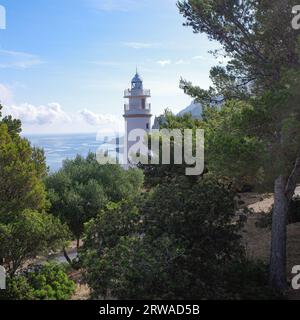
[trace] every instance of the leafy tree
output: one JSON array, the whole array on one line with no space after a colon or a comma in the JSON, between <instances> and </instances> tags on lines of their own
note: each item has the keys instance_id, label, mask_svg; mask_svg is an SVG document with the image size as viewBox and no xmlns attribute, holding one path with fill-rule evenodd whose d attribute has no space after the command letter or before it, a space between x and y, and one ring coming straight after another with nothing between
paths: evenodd
<instances>
[{"instance_id":1,"label":"leafy tree","mask_svg":"<svg viewBox=\"0 0 300 320\"><path fill-rule=\"evenodd\" d=\"M57 190L61 187L64 182L68 182L64 186L62 193L55 192L54 189L50 189L49 196L51 200L52 206L51 212L59 216L63 222L67 224L77 240L78 246L79 248L79 241L83 231L84 223L93 217L103 206L107 201L102 187L94 180L90 180L87 185L83 185L75 184L73 187L70 180L67 176L59 172L48 179L48 184L50 179L53 186Z\"/></svg>"},{"instance_id":2,"label":"leafy tree","mask_svg":"<svg viewBox=\"0 0 300 320\"><path fill-rule=\"evenodd\" d=\"M138 233L140 230L141 219L139 211L137 206L131 201L123 201L119 203L110 203L99 213L95 219L93 219L86 225L87 229L91 231L90 233L86 234L85 241L85 245L88 249L93 248L95 243L94 234L97 234L97 238L96 242L103 244L101 247L97 246L96 248L98 252L107 247L111 247L115 246L121 237L133 233ZM135 201L139 201L136 198Z\"/></svg>"},{"instance_id":3,"label":"leafy tree","mask_svg":"<svg viewBox=\"0 0 300 320\"><path fill-rule=\"evenodd\" d=\"M119 253L121 255L126 255L126 245L118 247L120 240L129 235L136 235L140 233L141 216L137 207L133 202L124 201L120 203L109 203L106 209L102 210L97 217L89 222L86 226L87 231L85 235L83 248L80 251L80 259L86 269L85 278L89 285L93 288L94 292L93 296L98 299L100 295L103 297L109 297L109 293L112 288L114 281L117 287L117 279L121 271L123 262L120 259L120 265L115 259L113 263L110 259L116 253L114 248L119 247Z\"/></svg>"},{"instance_id":4,"label":"leafy tree","mask_svg":"<svg viewBox=\"0 0 300 320\"><path fill-rule=\"evenodd\" d=\"M162 149L163 139L165 138L163 133L154 134L152 133L150 137L158 142L160 147L160 154L152 156L159 164L151 164L152 158L149 164L144 165L142 164L137 165L143 170L145 177L145 184L147 188L150 188L158 185L163 181L165 182L173 179L179 176L186 176L186 169L191 166L187 164L183 158L183 164L175 164L174 157L175 140L174 137L171 137L170 142L170 164L162 164ZM186 114L181 117L175 116L172 112L167 109L162 117L165 120L160 122L160 128L161 130L165 129L170 130L181 130L182 137L184 137L184 129L189 129L193 130L193 143L195 147L195 129L203 129L204 127L203 121L198 119L193 119L190 114ZM194 182L198 180L198 176L189 176L189 181ZM182 146L182 154L184 154L184 143ZM151 143L148 148L151 149Z\"/></svg>"},{"instance_id":5,"label":"leafy tree","mask_svg":"<svg viewBox=\"0 0 300 320\"><path fill-rule=\"evenodd\" d=\"M60 222L60 221L45 213L48 206L45 188L43 181L47 171L46 167L44 154L42 150L36 148L32 148L29 142L20 136L21 128L21 122L10 117L1 118L1 112L2 106L0 106L0 240L0 261L6 268L11 278L31 259L35 258L37 254L47 253L52 249L58 248L65 242L68 237L68 231Z\"/></svg>"},{"instance_id":6,"label":"leafy tree","mask_svg":"<svg viewBox=\"0 0 300 320\"><path fill-rule=\"evenodd\" d=\"M291 24L293 18L292 8L297 2L293 0L258 1L250 0L239 1L231 0L212 1L208 0L187 0L177 3L180 11L186 19L186 25L192 27L195 33L205 33L212 40L218 41L221 45L221 49L214 54L223 54L230 59L226 67L214 67L211 71L212 87L207 90L194 86L189 81L181 80L181 86L185 92L205 104L209 103L213 97L221 95L226 99L233 99L243 101L246 111L238 112L245 122L239 121L239 125L243 124L245 129L244 136L250 148L256 147L252 144L257 140L267 156L260 159L260 153L257 160L263 160L261 164L266 182L273 180L275 199L273 215L272 238L272 251L270 263L270 281L276 289L282 291L287 287L286 274L286 228L288 207L294 193L297 181L300 175L300 161L299 152L300 146L299 121L300 117L298 104L299 98L299 31L293 30ZM227 132L224 138L229 140L229 146L234 143L235 133L235 126L232 120L232 138ZM245 162L251 164L254 159L245 160L242 152L237 162L241 167Z\"/></svg>"},{"instance_id":7,"label":"leafy tree","mask_svg":"<svg viewBox=\"0 0 300 320\"><path fill-rule=\"evenodd\" d=\"M195 33L205 33L210 40L220 42L221 48L213 52L217 56L226 56L230 60L226 67L218 66L211 69L211 77L213 84L209 91L193 86L188 81L182 81L182 86L188 93L196 98L209 102L217 96L225 94L224 98L243 98L251 93L262 93L267 88L276 87L286 69L297 69L299 65L298 42L299 31L292 30L291 22L293 18L292 9L297 2L293 0L276 0L271 2L266 0L259 1L251 0L240 1L236 0L179 0L178 5L180 12L186 19L185 26L191 26Z\"/></svg>"},{"instance_id":8,"label":"leafy tree","mask_svg":"<svg viewBox=\"0 0 300 320\"><path fill-rule=\"evenodd\" d=\"M62 221L67 223L70 229L77 240L78 245L84 229L84 224L96 216L106 205L110 201L118 202L124 199L129 199L141 192L143 181L143 176L141 172L133 169L126 171L119 166L115 165L99 165L94 154L89 154L86 159L79 156L74 160L69 160L65 161L62 169L57 173L50 175L46 180L46 184L52 206L51 211L54 215L58 215Z\"/></svg>"},{"instance_id":9,"label":"leafy tree","mask_svg":"<svg viewBox=\"0 0 300 320\"><path fill-rule=\"evenodd\" d=\"M85 278L92 290L92 298L148 299L230 299L248 297L255 299L255 294L251 293L243 283L236 293L231 290L233 281L238 288L237 282L231 273L228 277L229 271L244 265L245 274L241 272L240 278L247 276L247 262L240 240L240 229L242 225L235 213L235 207L234 194L228 186L208 174L195 183L184 177L173 178L173 181L164 182L151 191L143 201L116 205L111 205L87 225L86 235L80 257L86 269ZM271 292L265 282L258 284L262 277L257 271L251 278L261 296L266 292Z\"/></svg>"},{"instance_id":10,"label":"leafy tree","mask_svg":"<svg viewBox=\"0 0 300 320\"><path fill-rule=\"evenodd\" d=\"M26 209L41 210L47 208L46 193L42 179L46 173L45 159L42 151L38 149L32 148L27 140L20 137L18 133L19 129L13 129L12 120L10 125L7 120L0 120L0 220L8 219L15 213Z\"/></svg>"},{"instance_id":11,"label":"leafy tree","mask_svg":"<svg viewBox=\"0 0 300 320\"><path fill-rule=\"evenodd\" d=\"M145 226L150 243L156 239L160 239L166 244L166 236L172 244L175 255L167 258L165 268L169 268L167 286L164 290L168 290L169 298L217 298L217 279L220 275L220 270L232 261L237 261L243 257L243 249L240 244L240 238L238 231L241 225L237 219L236 224L232 224L235 212L234 194L229 187L208 175L203 177L196 183L192 182L185 178L174 179L171 183L164 183L159 186L143 209L145 220ZM165 257L171 251L166 246Z\"/></svg>"},{"instance_id":12,"label":"leafy tree","mask_svg":"<svg viewBox=\"0 0 300 320\"><path fill-rule=\"evenodd\" d=\"M64 242L69 239L69 234L66 228L62 225L58 219L50 215L33 211L27 209L16 216L14 221L7 224L0 224L0 255L4 262L6 269L10 276L14 276L30 259L34 259L38 255L47 254L52 250L56 250L62 247Z\"/></svg>"},{"instance_id":13,"label":"leafy tree","mask_svg":"<svg viewBox=\"0 0 300 320\"><path fill-rule=\"evenodd\" d=\"M243 103L239 101L229 101L223 105L222 110L207 108L204 113L203 129L205 127L206 161L208 170L224 177L230 178L234 186L240 191L245 186L251 186L262 187L262 183L266 181L266 173L263 168L270 160L264 142L258 137L249 133L245 124L254 116L254 110L251 104Z\"/></svg>"},{"instance_id":14,"label":"leafy tree","mask_svg":"<svg viewBox=\"0 0 300 320\"><path fill-rule=\"evenodd\" d=\"M17 119L13 119L12 116L9 115L3 118L2 118L2 114L1 109L2 111L3 107L0 103L0 114L1 122L2 124L6 124L8 128L9 134L13 136L14 137L18 137L22 131L22 126L21 121Z\"/></svg>"}]
</instances>

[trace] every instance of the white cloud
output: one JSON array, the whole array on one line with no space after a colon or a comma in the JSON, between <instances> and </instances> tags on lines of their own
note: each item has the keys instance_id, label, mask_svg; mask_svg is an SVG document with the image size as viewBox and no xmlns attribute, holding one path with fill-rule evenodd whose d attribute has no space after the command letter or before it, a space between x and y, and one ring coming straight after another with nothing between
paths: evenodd
<instances>
[{"instance_id":1,"label":"white cloud","mask_svg":"<svg viewBox=\"0 0 300 320\"><path fill-rule=\"evenodd\" d=\"M38 56L33 54L22 52L13 51L5 50L0 50L0 68L10 68L25 69L44 63Z\"/></svg>"},{"instance_id":2,"label":"white cloud","mask_svg":"<svg viewBox=\"0 0 300 320\"><path fill-rule=\"evenodd\" d=\"M203 60L207 59L203 56L199 55L195 56L191 59L196 60Z\"/></svg>"},{"instance_id":3,"label":"white cloud","mask_svg":"<svg viewBox=\"0 0 300 320\"><path fill-rule=\"evenodd\" d=\"M188 59L179 59L176 61L172 62L172 61L168 59L164 60L160 60L156 62L160 65L160 66L165 67L165 66L173 64L174 65L190 65L193 61L200 60L207 60L204 57L200 56L196 56Z\"/></svg>"},{"instance_id":4,"label":"white cloud","mask_svg":"<svg viewBox=\"0 0 300 320\"><path fill-rule=\"evenodd\" d=\"M3 104L7 104L12 103L13 98L13 94L11 90L11 89L4 85L0 83L0 103Z\"/></svg>"},{"instance_id":5,"label":"white cloud","mask_svg":"<svg viewBox=\"0 0 300 320\"><path fill-rule=\"evenodd\" d=\"M171 64L171 60L160 60L156 62L161 66L164 67Z\"/></svg>"},{"instance_id":6,"label":"white cloud","mask_svg":"<svg viewBox=\"0 0 300 320\"><path fill-rule=\"evenodd\" d=\"M71 121L71 118L62 110L61 106L57 103L51 103L47 105L43 106L36 106L26 103L19 105L14 105L6 106L4 110L5 114L9 114L13 116L13 118L20 119L25 124L32 124L40 126L47 124L51 124L55 122L63 123Z\"/></svg>"},{"instance_id":7,"label":"white cloud","mask_svg":"<svg viewBox=\"0 0 300 320\"><path fill-rule=\"evenodd\" d=\"M130 48L137 49L146 49L153 48L158 46L158 44L154 43L138 42L123 42L123 45Z\"/></svg>"},{"instance_id":8,"label":"white cloud","mask_svg":"<svg viewBox=\"0 0 300 320\"><path fill-rule=\"evenodd\" d=\"M95 132L99 130L102 132L123 131L124 122L116 117L108 114L106 115L96 113L87 109L81 111L69 113L63 110L63 109L59 103L50 103L46 105L36 106L28 103L24 103L19 105L5 105L3 111L3 115L11 115L16 119L20 119L22 122L22 126L25 132L34 133L63 133L68 132L72 133L77 132Z\"/></svg>"},{"instance_id":9,"label":"white cloud","mask_svg":"<svg viewBox=\"0 0 300 320\"><path fill-rule=\"evenodd\" d=\"M104 124L110 125L108 124L114 124L118 122L115 116L109 115L97 114L87 109L82 110L84 111L79 112L79 115L89 124L93 126L100 126Z\"/></svg>"},{"instance_id":10,"label":"white cloud","mask_svg":"<svg viewBox=\"0 0 300 320\"><path fill-rule=\"evenodd\" d=\"M189 65L190 63L190 61L185 60L181 59L175 62L177 63L174 64L179 65Z\"/></svg>"}]
</instances>

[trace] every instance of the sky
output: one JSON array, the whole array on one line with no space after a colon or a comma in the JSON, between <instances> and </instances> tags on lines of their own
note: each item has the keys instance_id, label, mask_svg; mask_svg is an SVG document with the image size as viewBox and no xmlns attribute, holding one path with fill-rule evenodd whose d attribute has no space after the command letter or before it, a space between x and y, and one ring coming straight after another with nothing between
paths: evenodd
<instances>
[{"instance_id":1,"label":"sky","mask_svg":"<svg viewBox=\"0 0 300 320\"><path fill-rule=\"evenodd\" d=\"M209 41L205 35L194 34L191 28L182 26L184 19L179 13L175 0L0 0L0 4L6 9L6 30L0 29L0 101L5 106L4 112L22 120L24 133L36 133L107 132L123 128L123 91L130 86L130 82L135 73L136 67L144 80L144 87L151 89L152 96L151 100L153 115L159 115L168 107L176 113L191 104L191 99L179 89L179 82L181 77L205 88L209 87L209 69L218 63L207 51L218 48L216 44Z\"/></svg>"}]
</instances>

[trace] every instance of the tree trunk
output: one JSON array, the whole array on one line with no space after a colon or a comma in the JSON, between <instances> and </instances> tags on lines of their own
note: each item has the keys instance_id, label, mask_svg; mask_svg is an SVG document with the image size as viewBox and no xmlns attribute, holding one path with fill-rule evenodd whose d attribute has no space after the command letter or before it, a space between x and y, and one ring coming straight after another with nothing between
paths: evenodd
<instances>
[{"instance_id":1,"label":"tree trunk","mask_svg":"<svg viewBox=\"0 0 300 320\"><path fill-rule=\"evenodd\" d=\"M270 282L273 288L282 292L287 288L286 261L287 254L286 253L287 232L288 212L290 203L294 195L298 180L300 176L300 149L293 169L289 177L287 179L282 175L277 178L275 182L275 198L272 223L272 238L271 249L270 272Z\"/></svg>"},{"instance_id":2,"label":"tree trunk","mask_svg":"<svg viewBox=\"0 0 300 320\"><path fill-rule=\"evenodd\" d=\"M68 255L66 250L64 246L63 251L63 253L65 258L70 265L72 266L73 265L72 261Z\"/></svg>"},{"instance_id":3,"label":"tree trunk","mask_svg":"<svg viewBox=\"0 0 300 320\"><path fill-rule=\"evenodd\" d=\"M286 269L286 252L287 230L287 221L289 201L286 196L285 192L286 188L286 178L282 175L276 179L275 184L275 196L274 194L275 199L273 212L272 225L272 235L271 250L270 273L270 282L273 288L281 292L282 292L287 288Z\"/></svg>"},{"instance_id":4,"label":"tree trunk","mask_svg":"<svg viewBox=\"0 0 300 320\"><path fill-rule=\"evenodd\" d=\"M78 238L77 241L77 254L80 246L80 238Z\"/></svg>"}]
</instances>

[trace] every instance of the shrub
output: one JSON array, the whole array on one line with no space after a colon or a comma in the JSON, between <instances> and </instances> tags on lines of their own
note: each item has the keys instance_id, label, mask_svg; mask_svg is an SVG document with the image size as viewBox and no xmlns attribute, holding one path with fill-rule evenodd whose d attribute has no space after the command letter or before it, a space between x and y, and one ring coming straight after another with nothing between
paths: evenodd
<instances>
[{"instance_id":1,"label":"shrub","mask_svg":"<svg viewBox=\"0 0 300 320\"><path fill-rule=\"evenodd\" d=\"M181 177L167 183L163 183L150 192L147 199L137 210L135 202L132 206L111 207L101 213L98 218L89 224L86 232L85 245L81 254L82 261L87 270L86 279L93 291L93 298L110 297L124 299L215 299L232 298L225 280L224 273L234 262L238 263L244 259L244 249L241 244L240 237L240 230L241 224L236 220L234 194L228 186L210 176L200 179L197 183L193 183L188 179ZM120 224L120 216L124 223Z\"/></svg>"},{"instance_id":2,"label":"shrub","mask_svg":"<svg viewBox=\"0 0 300 320\"><path fill-rule=\"evenodd\" d=\"M55 264L46 264L42 266L36 266L33 270L29 270L24 274L13 277L7 279L7 290L0 291L0 299L5 300L68 300L75 291L75 283L71 281L62 266Z\"/></svg>"},{"instance_id":3,"label":"shrub","mask_svg":"<svg viewBox=\"0 0 300 320\"><path fill-rule=\"evenodd\" d=\"M48 264L38 267L34 272L30 272L27 277L30 285L33 289L33 295L36 300L68 300L72 295L75 291L75 283L71 280L70 280L63 267L57 264Z\"/></svg>"},{"instance_id":4,"label":"shrub","mask_svg":"<svg viewBox=\"0 0 300 320\"><path fill-rule=\"evenodd\" d=\"M16 276L18 277L8 278L7 277L6 290L0 290L0 300L34 300L34 291L33 289L28 282L26 277L24 276Z\"/></svg>"}]
</instances>

